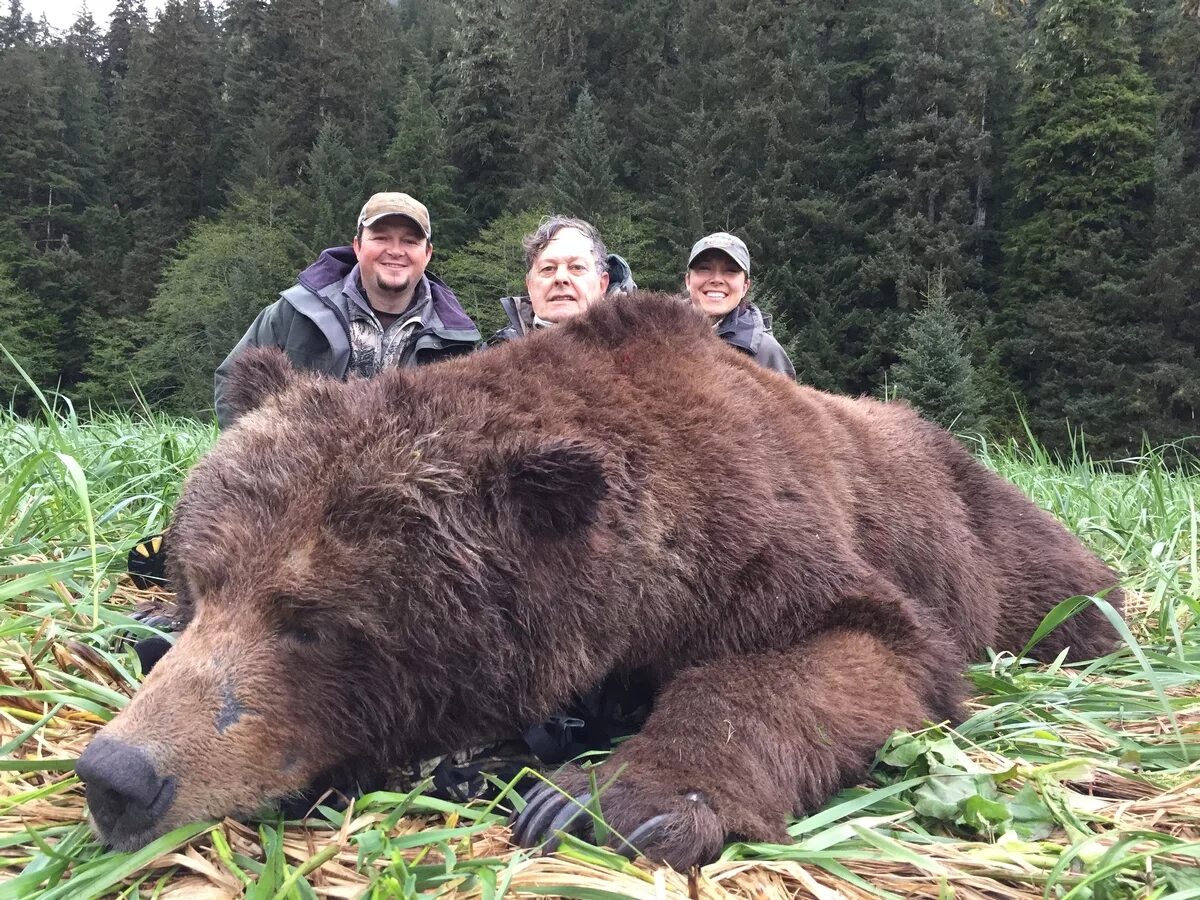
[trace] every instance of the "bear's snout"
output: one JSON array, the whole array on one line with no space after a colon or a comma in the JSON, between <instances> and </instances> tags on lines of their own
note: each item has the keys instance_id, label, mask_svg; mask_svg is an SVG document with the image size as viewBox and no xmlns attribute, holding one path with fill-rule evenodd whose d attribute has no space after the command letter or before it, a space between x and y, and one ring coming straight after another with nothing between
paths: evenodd
<instances>
[{"instance_id":1,"label":"bear's snout","mask_svg":"<svg viewBox=\"0 0 1200 900\"><path fill-rule=\"evenodd\" d=\"M78 761L75 770L85 784L87 800L97 830L104 841L115 849L125 850L143 845L153 833L174 799L176 779L160 777L146 752L139 747L102 735L91 742Z\"/></svg>"}]
</instances>

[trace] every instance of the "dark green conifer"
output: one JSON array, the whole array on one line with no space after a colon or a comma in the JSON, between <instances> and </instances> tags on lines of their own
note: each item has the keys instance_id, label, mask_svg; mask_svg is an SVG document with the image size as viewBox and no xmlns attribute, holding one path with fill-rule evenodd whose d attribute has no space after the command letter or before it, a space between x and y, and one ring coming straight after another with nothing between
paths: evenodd
<instances>
[{"instance_id":1,"label":"dark green conifer","mask_svg":"<svg viewBox=\"0 0 1200 900\"><path fill-rule=\"evenodd\" d=\"M1092 446L1101 452L1139 447L1142 426L1152 418L1152 400L1140 386L1139 374L1151 366L1157 348L1136 292L1149 240L1156 95L1137 63L1137 53L1128 29L1129 10L1123 0L1049 0L1039 16L1034 44L1025 61L1016 146L1008 162L1013 192L1006 252L1005 314L999 324L1007 334L1005 361L1029 403L1029 419L1039 437L1052 446L1063 446L1068 424L1093 436Z\"/></svg>"},{"instance_id":2,"label":"dark green conifer","mask_svg":"<svg viewBox=\"0 0 1200 900\"><path fill-rule=\"evenodd\" d=\"M325 248L349 243L355 232L354 223L363 202L363 174L361 166L347 146L342 129L332 122L326 122L322 127L305 166L306 175L305 202L307 213L304 231L305 239L314 252Z\"/></svg>"},{"instance_id":3,"label":"dark green conifer","mask_svg":"<svg viewBox=\"0 0 1200 900\"><path fill-rule=\"evenodd\" d=\"M451 162L458 170L457 187L472 221L481 224L493 218L503 209L520 170L512 93L512 49L507 30L507 10L504 0L457 0L454 5L458 20L454 48L447 59L450 99L449 141Z\"/></svg>"},{"instance_id":4,"label":"dark green conifer","mask_svg":"<svg viewBox=\"0 0 1200 900\"><path fill-rule=\"evenodd\" d=\"M612 210L616 185L611 144L599 110L589 89L585 86L577 98L574 110L567 120L555 158L556 162L550 178L548 196L551 205L559 211L591 220L603 218Z\"/></svg>"},{"instance_id":5,"label":"dark green conifer","mask_svg":"<svg viewBox=\"0 0 1200 900\"><path fill-rule=\"evenodd\" d=\"M973 366L964 349L961 323L951 306L946 290L945 275L935 270L929 277L924 307L913 316L898 350L899 361L891 367L890 385L896 398L908 401L930 420L959 432L974 431L978 427L982 403Z\"/></svg>"},{"instance_id":6,"label":"dark green conifer","mask_svg":"<svg viewBox=\"0 0 1200 900\"><path fill-rule=\"evenodd\" d=\"M412 76L407 81L395 117L395 134L388 146L380 169L367 193L382 190L396 190L408 193L424 203L429 210L436 244L441 252L459 246L467 236L466 214L455 196L452 185L456 169L449 163L445 126L429 92L416 77Z\"/></svg>"}]
</instances>

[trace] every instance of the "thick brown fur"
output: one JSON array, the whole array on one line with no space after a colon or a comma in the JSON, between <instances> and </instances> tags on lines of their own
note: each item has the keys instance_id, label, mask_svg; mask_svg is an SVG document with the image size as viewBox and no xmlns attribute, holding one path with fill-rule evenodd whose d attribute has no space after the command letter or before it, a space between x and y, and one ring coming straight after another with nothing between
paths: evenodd
<instances>
[{"instance_id":1,"label":"thick brown fur","mask_svg":"<svg viewBox=\"0 0 1200 900\"><path fill-rule=\"evenodd\" d=\"M662 688L649 722L600 769L603 812L618 833L640 832L640 848L679 867L706 861L731 837L784 841L786 816L819 807L838 787L859 778L890 731L957 716L964 665L990 647L1019 651L1048 610L1067 596L1104 592L1120 608L1115 575L1047 514L971 458L953 437L900 405L821 394L766 371L713 337L709 325L673 298L642 294L612 299L566 325L466 359L344 383L286 370L266 351L247 354L230 381L246 412L191 473L172 528L172 578L192 622L105 736L143 750L160 779L173 779L174 800L159 821L132 831L110 816L99 828L112 843L129 847L191 819L245 811L303 788L319 773L349 763L381 763L478 744L534 724L613 671L650 668ZM1041 642L1036 655L1084 658L1108 651L1115 635L1091 606ZM556 778L569 793L586 791L586 774L570 767Z\"/></svg>"}]
</instances>

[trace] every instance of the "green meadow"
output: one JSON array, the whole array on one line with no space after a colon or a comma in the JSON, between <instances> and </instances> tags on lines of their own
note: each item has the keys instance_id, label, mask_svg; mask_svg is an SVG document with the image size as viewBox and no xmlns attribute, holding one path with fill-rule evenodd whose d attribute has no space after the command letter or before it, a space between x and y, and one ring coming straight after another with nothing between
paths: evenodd
<instances>
[{"instance_id":1,"label":"green meadow","mask_svg":"<svg viewBox=\"0 0 1200 900\"><path fill-rule=\"evenodd\" d=\"M976 693L964 724L893 736L864 784L840 793L820 812L792 823L788 845L732 844L716 862L690 874L655 868L570 839L555 856L545 857L509 846L504 818L484 803L460 807L414 794L380 792L355 799L349 807L317 806L305 821L203 822L172 832L135 854L106 852L89 832L74 761L93 734L127 702L140 680L136 658L122 635L150 633L126 614L149 593L135 589L123 574L126 554L137 538L163 529L188 468L216 437L212 426L164 417L79 416L62 404L36 421L0 416L0 900L119 897L276 898L432 896L703 897L1200 898L1200 570L1196 498L1200 472L1190 461L1153 454L1101 466L1080 453L1064 465L1037 449L976 443L978 455L1060 519L1120 572L1130 600L1123 648L1087 665L1036 665L1008 652L980 662L968 672ZM1081 602L1107 605L1102 597L1066 601L1055 614L1066 615Z\"/></svg>"}]
</instances>

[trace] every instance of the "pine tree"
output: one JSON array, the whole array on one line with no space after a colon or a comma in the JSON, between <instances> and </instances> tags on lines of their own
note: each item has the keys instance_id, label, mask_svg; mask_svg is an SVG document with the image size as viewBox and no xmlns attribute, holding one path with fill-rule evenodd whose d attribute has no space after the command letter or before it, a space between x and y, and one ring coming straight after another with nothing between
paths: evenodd
<instances>
[{"instance_id":1,"label":"pine tree","mask_svg":"<svg viewBox=\"0 0 1200 900\"><path fill-rule=\"evenodd\" d=\"M349 243L355 232L354 224L363 201L363 174L360 166L346 144L341 127L327 121L322 127L305 167L307 175L306 204L308 211L304 232L307 240L314 251L328 247Z\"/></svg>"},{"instance_id":2,"label":"pine tree","mask_svg":"<svg viewBox=\"0 0 1200 900\"><path fill-rule=\"evenodd\" d=\"M972 431L978 429L982 403L973 366L964 349L961 323L952 308L947 294L945 276L940 270L929 276L925 306L913 316L898 351L899 361L891 367L891 382L897 399L907 400L930 420L959 432Z\"/></svg>"},{"instance_id":3,"label":"pine tree","mask_svg":"<svg viewBox=\"0 0 1200 900\"><path fill-rule=\"evenodd\" d=\"M1141 428L1153 418L1152 401L1139 386L1139 373L1151 366L1157 338L1143 326L1150 318L1138 303L1135 289L1146 252L1153 177L1152 167L1156 97L1147 77L1138 69L1136 51L1127 28L1129 11L1122 0L1049 0L1039 16L1034 44L1026 60L1018 118L1018 143L1009 161L1013 194L1006 251L1006 316L998 324L1005 341L1005 362L1030 403L1029 419L1040 439L1062 447L1067 422L1091 436L1090 446L1102 452L1139 446Z\"/></svg>"},{"instance_id":4,"label":"pine tree","mask_svg":"<svg viewBox=\"0 0 1200 900\"><path fill-rule=\"evenodd\" d=\"M71 199L74 203L73 218L77 223L88 206L105 204L108 195L103 178L108 163L105 130L107 111L104 103L100 70L102 58L102 40L94 22L85 9L54 56L52 78L55 85L63 128L63 142L69 152L75 179L79 185L79 194Z\"/></svg>"},{"instance_id":5,"label":"pine tree","mask_svg":"<svg viewBox=\"0 0 1200 900\"><path fill-rule=\"evenodd\" d=\"M449 136L451 162L458 171L457 188L472 221L477 224L487 222L505 208L508 195L516 180L518 163L513 103L510 90L512 82L512 51L505 29L507 18L504 0L456 0L454 7L459 19L455 47L448 59L451 101Z\"/></svg>"},{"instance_id":6,"label":"pine tree","mask_svg":"<svg viewBox=\"0 0 1200 900\"><path fill-rule=\"evenodd\" d=\"M501 297L524 293L525 268L521 238L536 228L541 218L539 211L502 214L482 229L474 240L457 250L443 256L435 255L433 265L455 292L467 313L473 318L485 338L507 324L507 318L497 301Z\"/></svg>"},{"instance_id":7,"label":"pine tree","mask_svg":"<svg viewBox=\"0 0 1200 900\"><path fill-rule=\"evenodd\" d=\"M27 242L44 250L61 244L63 229L58 207L80 191L79 174L71 148L67 146L59 93L49 70L51 55L47 50L23 44L0 53L0 215L9 217L22 228Z\"/></svg>"},{"instance_id":8,"label":"pine tree","mask_svg":"<svg viewBox=\"0 0 1200 900\"><path fill-rule=\"evenodd\" d=\"M0 346L11 356L12 361L0 351L0 403L7 405L12 401L17 412L29 412L33 394L24 378L13 364L13 360L37 386L44 389L56 389L56 350L59 324L37 299L18 287L4 266L0 264Z\"/></svg>"},{"instance_id":9,"label":"pine tree","mask_svg":"<svg viewBox=\"0 0 1200 900\"><path fill-rule=\"evenodd\" d=\"M268 86L270 66L266 36L267 0L231 0L223 6L221 25L221 89L222 93L220 138L222 142L217 154L219 170L225 173L234 173L241 161L242 154L255 155L262 149L245 138L260 122L260 106L270 106L278 120L278 105L272 102ZM267 152L275 156L279 151L278 143L287 139L282 136L278 142L273 141ZM286 170L281 168L277 172L282 185Z\"/></svg>"},{"instance_id":10,"label":"pine tree","mask_svg":"<svg viewBox=\"0 0 1200 900\"><path fill-rule=\"evenodd\" d=\"M745 231L755 253L755 293L776 298L782 325L795 335L790 350L804 381L821 387L859 393L872 390L887 360L881 356L876 335L892 326L871 302L862 281L866 251L865 221L856 207L855 191L867 176L872 161L869 135L889 83L890 3L849 5L823 2L797 6L760 1L744 24L754 34L774 36L767 50L747 52L737 70L740 91L747 99L734 132L742 136L737 155L751 162L747 189L753 201ZM749 34L738 42L745 49L750 38Z\"/></svg>"},{"instance_id":11,"label":"pine tree","mask_svg":"<svg viewBox=\"0 0 1200 900\"><path fill-rule=\"evenodd\" d=\"M429 210L435 240L440 250L448 250L460 245L467 236L466 214L454 194L452 184L456 169L449 164L445 128L428 90L413 76L408 79L395 116L395 134L386 151L381 167L374 177L369 193L384 190L396 190L408 193L424 203Z\"/></svg>"},{"instance_id":12,"label":"pine tree","mask_svg":"<svg viewBox=\"0 0 1200 900\"><path fill-rule=\"evenodd\" d=\"M886 299L901 310L915 308L935 271L965 307L980 310L981 301L967 296L978 291L982 278L979 237L988 220L993 159L990 106L996 85L1005 75L997 41L991 37L991 20L978 5L934 0L896 19L892 93L878 110L878 123L870 134L877 170L863 182L862 207L870 226L865 276Z\"/></svg>"},{"instance_id":13,"label":"pine tree","mask_svg":"<svg viewBox=\"0 0 1200 900\"><path fill-rule=\"evenodd\" d=\"M570 86L589 85L611 141L618 185L642 196L645 187L640 159L646 147L645 132L638 124L653 113L655 102L663 98L661 77L676 60L676 40L681 6L668 0L609 0L605 3L586 5L577 18L588 25L581 55L584 61L578 81Z\"/></svg>"},{"instance_id":14,"label":"pine tree","mask_svg":"<svg viewBox=\"0 0 1200 900\"><path fill-rule=\"evenodd\" d=\"M1168 144L1160 158L1155 207L1152 222L1153 250L1140 291L1145 300L1144 309L1153 310L1162 338L1153 366L1143 374L1143 387L1157 398L1156 406L1163 420L1154 431L1164 439L1175 439L1196 434L1196 418L1200 408L1200 361L1195 350L1200 346L1200 213L1195 202L1200 188L1200 170L1187 171L1182 161L1184 154L1176 141L1176 151L1172 153Z\"/></svg>"},{"instance_id":15,"label":"pine tree","mask_svg":"<svg viewBox=\"0 0 1200 900\"><path fill-rule=\"evenodd\" d=\"M145 34L148 24L145 2L130 0L117 0L110 18L109 27L103 42L101 70L105 94L111 102L117 94L121 83L127 74L131 49L135 41Z\"/></svg>"},{"instance_id":16,"label":"pine tree","mask_svg":"<svg viewBox=\"0 0 1200 900\"><path fill-rule=\"evenodd\" d=\"M749 178L757 158L747 158L740 104L747 98L738 94L751 67L760 73L771 65L760 56L753 65L748 57L767 50L757 42L751 49L742 42L746 16L735 14L727 0L696 0L684 7L678 29L678 63L660 73L657 93L637 115L640 125L650 134L640 155L643 172L654 174L641 185L656 200L654 216L679 259L702 234L718 230L739 231L751 217L749 208L753 186Z\"/></svg>"},{"instance_id":17,"label":"pine tree","mask_svg":"<svg viewBox=\"0 0 1200 900\"><path fill-rule=\"evenodd\" d=\"M6 17L0 18L0 49L6 49L34 44L37 36L37 29L31 17L24 12L23 6L20 0L9 0L9 11Z\"/></svg>"},{"instance_id":18,"label":"pine tree","mask_svg":"<svg viewBox=\"0 0 1200 900\"><path fill-rule=\"evenodd\" d=\"M230 221L262 224L269 228L301 229L300 220L304 217L300 190L293 185L290 167L293 156L287 143L289 130L283 112L268 98L258 108L254 116L235 133L233 141L235 161L225 186L227 204L221 217Z\"/></svg>"},{"instance_id":19,"label":"pine tree","mask_svg":"<svg viewBox=\"0 0 1200 900\"><path fill-rule=\"evenodd\" d=\"M1200 399L1200 362L1195 349L1200 346L1200 209L1195 201L1200 189L1200 3L1172 1L1160 15L1157 74L1164 93L1162 114L1160 118L1151 245L1153 249L1140 290L1147 310L1153 310L1161 325L1164 340L1160 357L1145 380L1156 397L1164 419L1158 433L1169 439L1195 435Z\"/></svg>"},{"instance_id":20,"label":"pine tree","mask_svg":"<svg viewBox=\"0 0 1200 900\"><path fill-rule=\"evenodd\" d=\"M69 30L64 41L65 46L78 58L82 59L92 71L98 72L102 66L105 52L104 43L95 21L85 5Z\"/></svg>"},{"instance_id":21,"label":"pine tree","mask_svg":"<svg viewBox=\"0 0 1200 900\"><path fill-rule=\"evenodd\" d=\"M1162 40L1160 50L1164 99L1162 120L1165 128L1178 137L1181 153L1180 163L1184 170L1190 172L1200 171L1200 3L1195 0L1172 0L1162 28Z\"/></svg>"},{"instance_id":22,"label":"pine tree","mask_svg":"<svg viewBox=\"0 0 1200 900\"><path fill-rule=\"evenodd\" d=\"M404 48L397 32L397 11L387 0L350 0L336 5L325 0L294 0L268 4L262 26L261 45L264 58L261 97L269 97L288 129L286 145L292 153L285 169L291 173L290 185L304 178L303 165L322 125L328 121L341 127L344 141L356 157L375 159L386 145L392 94L403 78Z\"/></svg>"},{"instance_id":23,"label":"pine tree","mask_svg":"<svg viewBox=\"0 0 1200 900\"><path fill-rule=\"evenodd\" d=\"M151 296L166 252L182 238L189 221L216 208L220 200L217 161L219 115L217 35L210 8L195 0L168 0L146 37L132 44L127 74L121 86L114 136L113 176L114 198L126 216L133 244L123 266L122 278L130 310L138 310Z\"/></svg>"},{"instance_id":24,"label":"pine tree","mask_svg":"<svg viewBox=\"0 0 1200 900\"><path fill-rule=\"evenodd\" d=\"M586 82L587 46L592 36L592 24L598 17L598 5L586 0L559 0L555 3L545 3L538 0L509 0L511 21L519 25L510 30L512 49L510 69L511 112L522 157L527 163L522 174L526 185L541 186L555 173L562 141L571 136L565 126L573 111L572 100Z\"/></svg>"},{"instance_id":25,"label":"pine tree","mask_svg":"<svg viewBox=\"0 0 1200 900\"><path fill-rule=\"evenodd\" d=\"M585 86L577 98L574 110L566 123L565 133L560 145L554 170L549 183L548 200L559 211L591 220L603 218L613 210L616 186L612 148L602 118L589 89Z\"/></svg>"}]
</instances>

